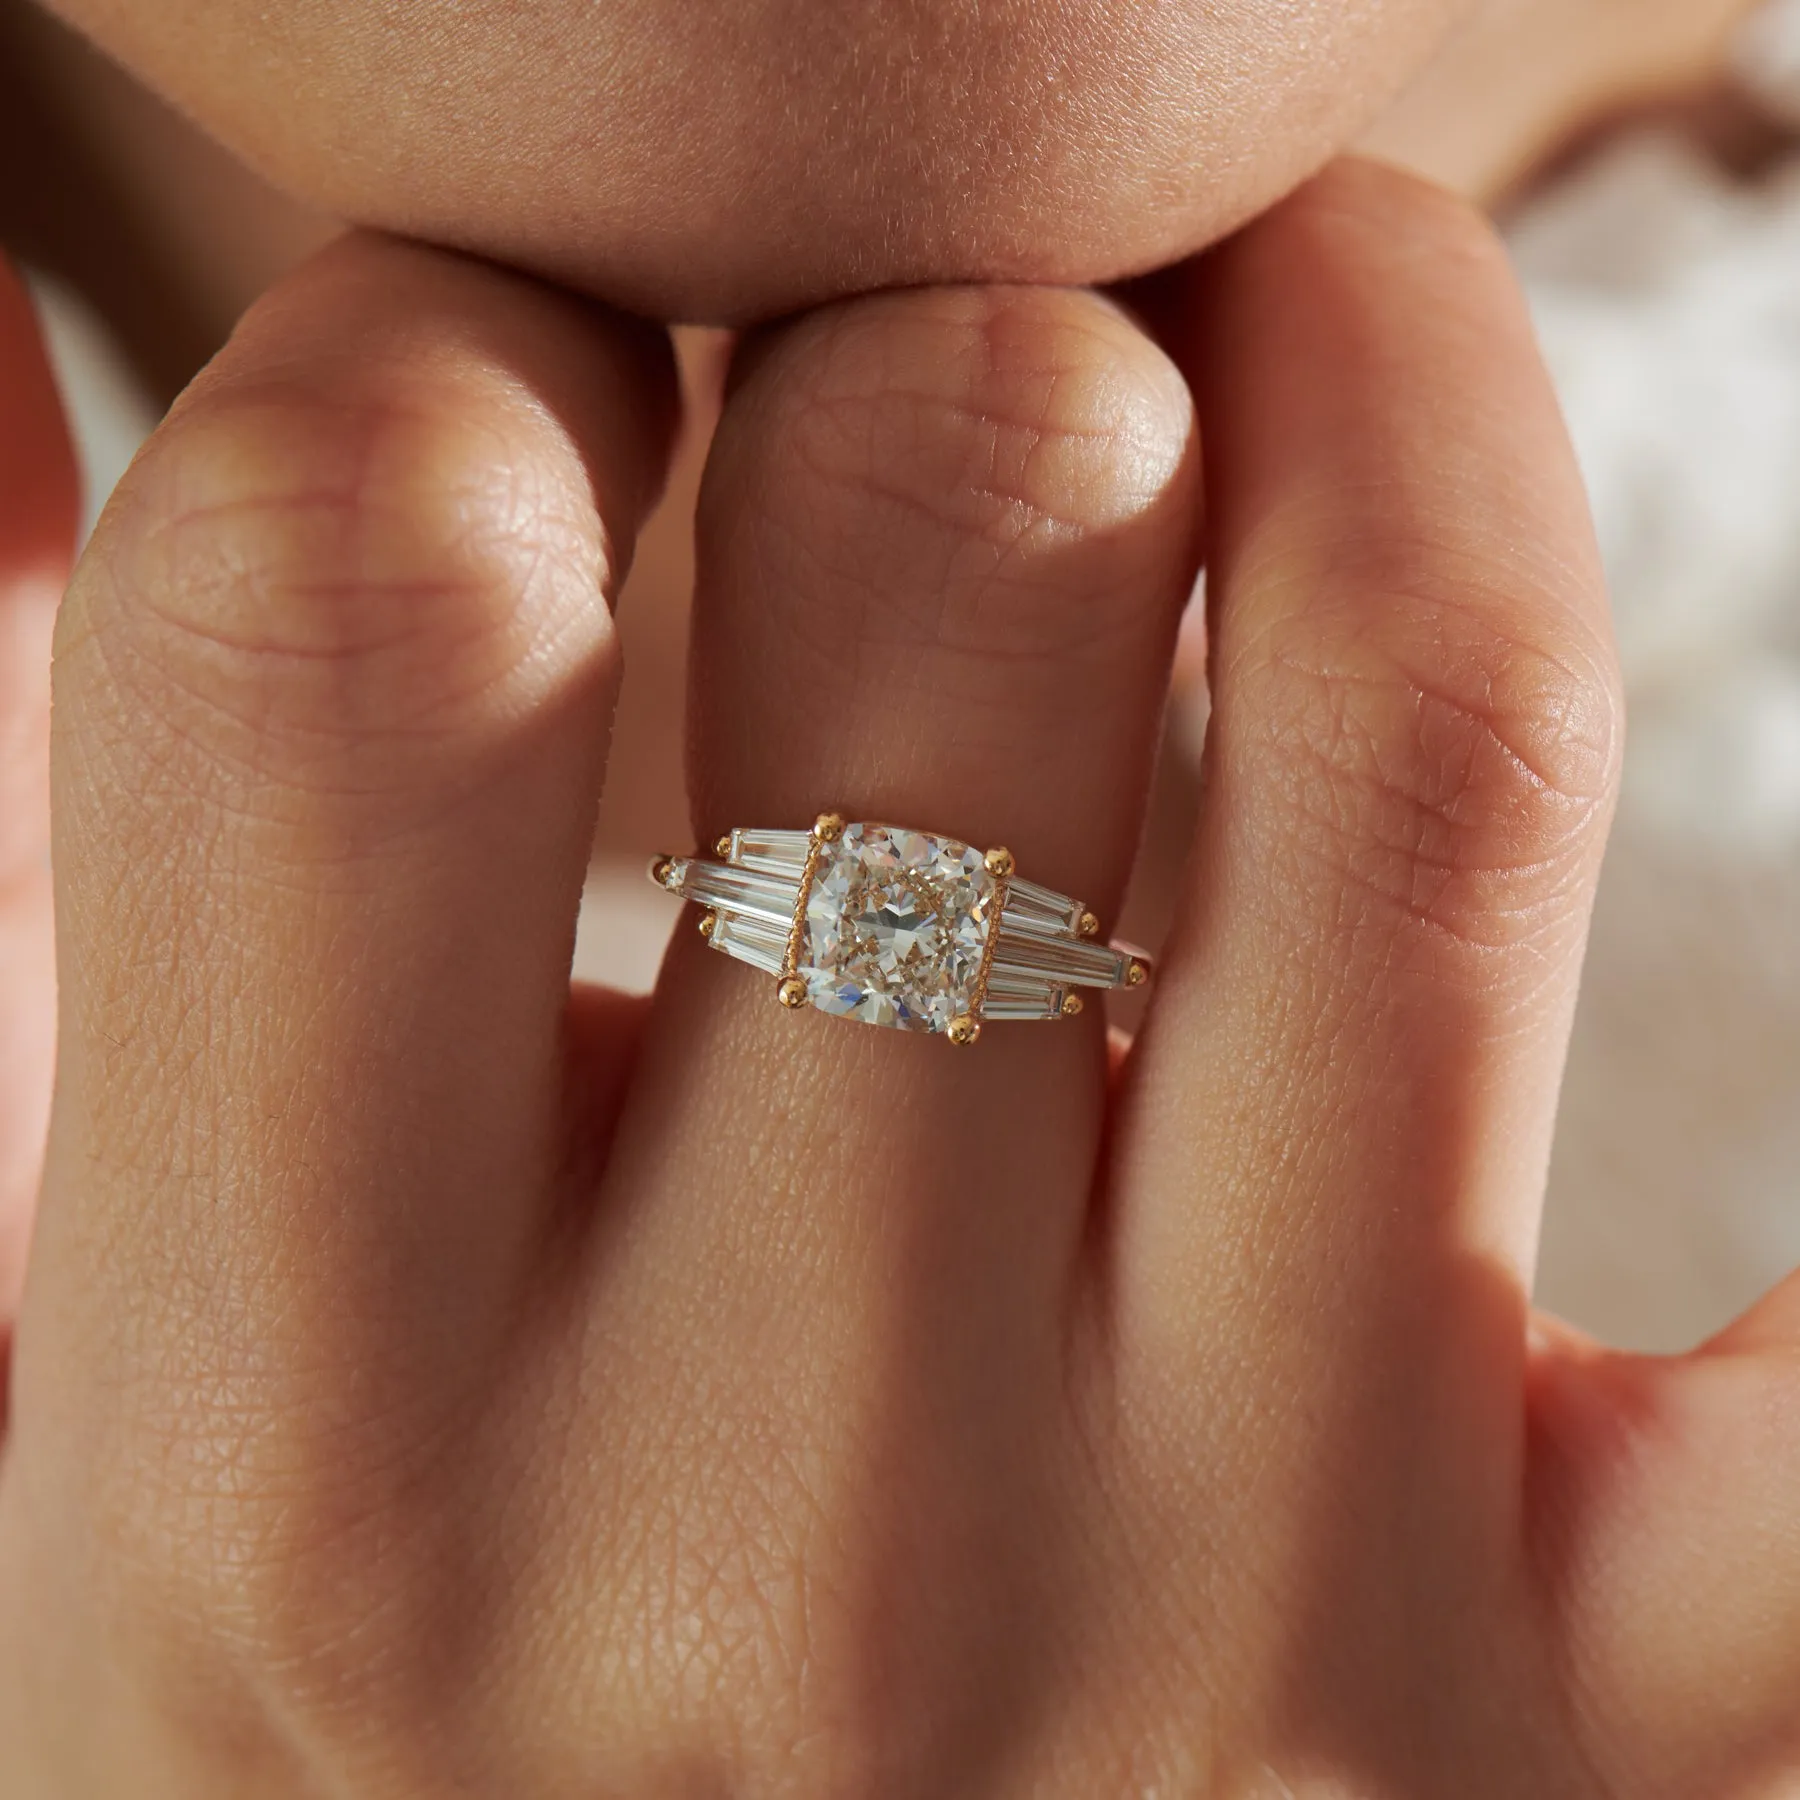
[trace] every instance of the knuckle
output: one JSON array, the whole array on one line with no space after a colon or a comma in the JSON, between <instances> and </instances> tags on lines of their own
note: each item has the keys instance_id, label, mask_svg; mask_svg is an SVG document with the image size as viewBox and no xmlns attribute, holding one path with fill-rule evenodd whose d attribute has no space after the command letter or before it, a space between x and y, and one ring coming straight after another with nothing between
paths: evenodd
<instances>
[{"instance_id":1,"label":"knuckle","mask_svg":"<svg viewBox=\"0 0 1800 1800\"><path fill-rule=\"evenodd\" d=\"M1123 628L1143 608L1162 609L1170 585L1191 578L1166 522L1195 486L1192 403L1178 370L1116 310L1091 295L1003 288L878 297L831 309L789 342L751 412L758 459L790 478L764 483L774 530L883 613L960 651L1006 656L1062 653ZM883 545L882 567L870 572L870 543Z\"/></svg>"},{"instance_id":2,"label":"knuckle","mask_svg":"<svg viewBox=\"0 0 1800 1800\"><path fill-rule=\"evenodd\" d=\"M418 1646L443 1642L471 1585L460 1533L441 1498L450 1448L385 1419L335 1412L314 1394L279 1396L256 1382L230 1381L177 1390L134 1430L133 1450L94 1481L88 1511L120 1615L161 1640L178 1667L216 1670L280 1706L324 1716L353 1694L375 1703L388 1679L403 1682L418 1660Z\"/></svg>"},{"instance_id":3,"label":"knuckle","mask_svg":"<svg viewBox=\"0 0 1800 1800\"><path fill-rule=\"evenodd\" d=\"M664 1428L640 1438L636 1454L615 1456L607 1489L567 1523L567 1534L601 1575L595 1595L613 1630L632 1618L643 1646L644 1700L653 1706L701 1686L732 1690L743 1704L772 1718L787 1709L804 1670L829 1662L817 1635L833 1609L830 1594L836 1523L818 1430L755 1393L740 1390L734 1416L706 1423L692 1416L693 1393L679 1394Z\"/></svg>"},{"instance_id":4,"label":"knuckle","mask_svg":"<svg viewBox=\"0 0 1800 1800\"><path fill-rule=\"evenodd\" d=\"M408 373L310 381L298 374L212 387L180 409L143 457L83 573L64 657L98 649L110 676L157 717L172 711L181 737L215 757L235 751L265 762L273 746L317 747L320 734L351 728L365 741L431 738L494 705L517 705L520 685L545 678L546 650L579 630L603 575L604 555L574 453L550 454L510 397Z\"/></svg>"},{"instance_id":5,"label":"knuckle","mask_svg":"<svg viewBox=\"0 0 1800 1800\"><path fill-rule=\"evenodd\" d=\"M1284 810L1304 876L1322 864L1354 893L1373 901L1387 920L1421 924L1436 936L1488 949L1525 942L1566 922L1603 840L1618 768L1624 714L1610 650L1575 629L1559 602L1417 579L1373 597L1359 584L1353 595L1311 594L1304 610L1279 611L1245 659L1255 664L1249 708L1264 717L1268 739L1252 749L1285 772Z\"/></svg>"}]
</instances>

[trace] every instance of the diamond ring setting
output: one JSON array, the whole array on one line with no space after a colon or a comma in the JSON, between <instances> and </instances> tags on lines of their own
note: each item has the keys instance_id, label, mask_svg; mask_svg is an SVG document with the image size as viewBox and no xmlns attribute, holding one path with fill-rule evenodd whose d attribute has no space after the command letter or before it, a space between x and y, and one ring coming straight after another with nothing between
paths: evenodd
<instances>
[{"instance_id":1,"label":"diamond ring setting","mask_svg":"<svg viewBox=\"0 0 1800 1800\"><path fill-rule=\"evenodd\" d=\"M1099 919L1080 902L1017 876L1012 855L1004 847L982 851L945 836L826 813L809 829L736 829L716 841L714 857L660 856L649 869L654 883L705 908L699 929L714 948L773 978L779 1002L879 1026L944 1036L955 1045L973 1044L988 1021L1069 1019L1084 1008L1078 989L1136 989L1150 980L1150 959L1129 945L1099 942Z\"/></svg>"}]
</instances>

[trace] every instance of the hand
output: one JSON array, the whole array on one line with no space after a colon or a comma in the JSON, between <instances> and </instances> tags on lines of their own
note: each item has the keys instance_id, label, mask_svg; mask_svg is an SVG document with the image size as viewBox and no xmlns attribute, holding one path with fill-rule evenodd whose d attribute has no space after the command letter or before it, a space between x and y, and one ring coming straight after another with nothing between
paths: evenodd
<instances>
[{"instance_id":1,"label":"hand","mask_svg":"<svg viewBox=\"0 0 1800 1800\"><path fill-rule=\"evenodd\" d=\"M1800 1292L1793 1284L1700 1354L1668 1363L1613 1355L1527 1315L1544 1157L1621 732L1605 610L1577 478L1501 252L1457 203L1374 167L1341 167L1178 280L1168 337L1204 420L1214 693L1204 824L1147 1026L1113 1079L1099 1019L992 1029L973 1050L782 1010L764 981L681 932L648 1007L566 985L615 670L607 611L673 427L665 351L645 332L488 268L370 238L346 241L260 306L133 469L76 575L59 627L53 792L63 1014L56 1106L0 1489L0 1788L9 1796L1360 1796L1709 1799L1772 1794L1800 1753ZM1115 913L1137 835L1169 656L1199 542L1200 466L1186 382L1119 310L1079 292L962 289L857 300L769 333L741 356L702 503L693 678L692 798L699 827L806 821L825 805L1011 845L1025 870Z\"/></svg>"},{"instance_id":2,"label":"hand","mask_svg":"<svg viewBox=\"0 0 1800 1800\"><path fill-rule=\"evenodd\" d=\"M1477 0L904 0L734 0L724 9L675 0L459 0L455 15L402 0L48 0L52 9L292 199L316 213L472 251L655 318L747 324L866 289L949 281L1102 281L1156 267L1202 247L1276 201L1367 128ZM1652 0L1564 0L1565 6L1646 5Z\"/></svg>"}]
</instances>

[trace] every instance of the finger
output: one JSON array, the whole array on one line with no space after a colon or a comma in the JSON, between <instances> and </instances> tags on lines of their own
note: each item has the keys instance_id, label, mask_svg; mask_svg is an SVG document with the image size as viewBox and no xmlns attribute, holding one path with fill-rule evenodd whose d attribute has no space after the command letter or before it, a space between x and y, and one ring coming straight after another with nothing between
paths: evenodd
<instances>
[{"instance_id":1,"label":"finger","mask_svg":"<svg viewBox=\"0 0 1800 1800\"><path fill-rule=\"evenodd\" d=\"M1106 1075L1102 1008L1054 1022L990 1024L973 1047L780 1006L774 978L709 950L689 924L667 957L603 1187L580 1365L586 1407L623 1497L584 1551L673 1627L664 1638L766 1682L758 1637L814 1663L872 1672L884 1716L922 1720L920 1743L991 1743L996 1696L976 1671L1026 1665L991 1596L1032 1579L1015 1521L1046 1506L1045 1451L1060 1443L1067 1288L1089 1204ZM890 295L837 306L766 338L739 367L702 493L691 685L690 783L702 843L729 826L807 825L823 808L1012 849L1021 874L1087 900L1109 924L1134 849L1179 611L1193 577L1197 489L1191 402L1177 371L1115 309L1088 294L972 288ZM828 1679L782 1687L802 1704L771 1727L799 1743L871 1696ZM718 1618L716 1570L741 1569L768 1627ZM984 1711L946 1717L942 1657L971 1659L952 1706L982 1694ZM708 1695L694 1695L693 1729L728 1729ZM657 1543L653 1566L619 1564L619 1544ZM922 1542L916 1520L954 1521Z\"/></svg>"},{"instance_id":2,"label":"finger","mask_svg":"<svg viewBox=\"0 0 1800 1800\"><path fill-rule=\"evenodd\" d=\"M1423 1420L1515 1457L1524 1321L1553 1112L1620 746L1620 708L1605 601L1580 483L1520 296L1488 226L1462 204L1390 170L1350 163L1330 172L1198 269L1190 347L1208 438L1214 704L1203 817L1186 911L1136 1063L1132 1121L1121 1141L1130 1193L1119 1264L1135 1347L1174 1401L1223 1358L1298 1397L1293 1420L1356 1416L1366 1429L1358 1455L1382 1469L1381 1434L1416 1434Z\"/></svg>"},{"instance_id":3,"label":"finger","mask_svg":"<svg viewBox=\"0 0 1800 1800\"><path fill-rule=\"evenodd\" d=\"M1690 1357L1631 1356L1594 1346L1553 1345L1536 1360L1530 1388L1533 1457L1529 1485L1532 1561L1566 1640L1560 1660L1570 1670L1589 1761L1615 1792L1659 1796L1782 1793L1800 1758L1800 1400L1790 1283L1721 1337Z\"/></svg>"},{"instance_id":4,"label":"finger","mask_svg":"<svg viewBox=\"0 0 1800 1800\"><path fill-rule=\"evenodd\" d=\"M187 1381L171 1430L230 1430L251 1445L232 1479L253 1488L260 1430L310 1430L354 1462L339 1405L394 1480L413 1432L480 1366L540 1238L561 1156L562 1027L576 913L601 774L616 670L608 607L659 479L673 413L667 348L661 337L524 281L448 255L357 236L329 250L260 303L139 458L79 567L60 628L53 761L58 921L63 946L62 1043L44 1216L21 1333L20 1432L29 1429L30 1371L80 1370L83 1404L141 1408Z\"/></svg>"},{"instance_id":5,"label":"finger","mask_svg":"<svg viewBox=\"0 0 1800 1800\"><path fill-rule=\"evenodd\" d=\"M49 1106L54 1036L54 969L51 935L48 773L50 640L55 607L73 555L79 499L77 469L54 380L23 284L0 262L0 1337L10 1319L23 1273L26 1243L41 1170Z\"/></svg>"},{"instance_id":6,"label":"finger","mask_svg":"<svg viewBox=\"0 0 1800 1800\"><path fill-rule=\"evenodd\" d=\"M1777 1285L1720 1336L1720 1345L1735 1350L1789 1350L1800 1345L1800 1270L1796 1270Z\"/></svg>"},{"instance_id":7,"label":"finger","mask_svg":"<svg viewBox=\"0 0 1800 1800\"><path fill-rule=\"evenodd\" d=\"M1616 1791L1651 1794L1774 1792L1800 1755L1800 1502L1800 1279L1791 1276L1711 1341L1686 1357L1637 1357L1571 1338L1551 1338L1536 1359L1531 1389L1535 1453L1531 1487L1537 1558L1563 1619L1583 1698L1580 1714L1595 1764L1616 1771Z\"/></svg>"},{"instance_id":8,"label":"finger","mask_svg":"<svg viewBox=\"0 0 1800 1800\"><path fill-rule=\"evenodd\" d=\"M702 504L692 681L691 782L703 837L733 826L806 826L824 808L1013 851L1020 874L1083 899L1110 924L1136 844L1179 611L1194 577L1198 470L1189 397L1177 371L1115 308L1092 295L1051 290L959 289L880 297L831 308L764 342L741 372L719 432ZM644 1249L709 1293L709 1339L758 1380L754 1345L803 1316L813 1343L841 1330L920 1384L935 1358L968 1358L982 1341L1042 1351L1058 1330L1055 1297L1087 1208L1105 1083L1102 1007L1058 1023L992 1023L972 1048L778 1005L775 980L709 951L691 929L679 935L665 973L613 1173L656 1194L640 1206Z\"/></svg>"}]
</instances>

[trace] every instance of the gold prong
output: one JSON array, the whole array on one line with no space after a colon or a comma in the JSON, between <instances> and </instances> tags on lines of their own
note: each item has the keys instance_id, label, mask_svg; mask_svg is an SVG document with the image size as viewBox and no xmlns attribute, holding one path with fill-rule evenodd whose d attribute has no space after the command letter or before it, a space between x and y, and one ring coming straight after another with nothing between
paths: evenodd
<instances>
[{"instance_id":1,"label":"gold prong","mask_svg":"<svg viewBox=\"0 0 1800 1800\"><path fill-rule=\"evenodd\" d=\"M1079 994L1069 993L1063 999L1060 1010L1063 1017L1072 1018L1080 1015L1084 1009L1084 1002Z\"/></svg>"},{"instance_id":2,"label":"gold prong","mask_svg":"<svg viewBox=\"0 0 1800 1800\"><path fill-rule=\"evenodd\" d=\"M659 856L652 861L649 871L650 879L659 886L667 887L674 859L668 856Z\"/></svg>"},{"instance_id":3,"label":"gold prong","mask_svg":"<svg viewBox=\"0 0 1800 1800\"><path fill-rule=\"evenodd\" d=\"M709 911L701 916L697 923L697 930L703 939L711 940L718 924L718 916L715 912Z\"/></svg>"},{"instance_id":4,"label":"gold prong","mask_svg":"<svg viewBox=\"0 0 1800 1800\"><path fill-rule=\"evenodd\" d=\"M799 1008L807 1003L807 983L798 976L790 975L779 981L777 992L778 1001L785 1007L792 1009Z\"/></svg>"},{"instance_id":5,"label":"gold prong","mask_svg":"<svg viewBox=\"0 0 1800 1800\"><path fill-rule=\"evenodd\" d=\"M715 841L714 848L716 856L723 860L728 860L731 854L732 842L732 835L728 833L722 835Z\"/></svg>"},{"instance_id":6,"label":"gold prong","mask_svg":"<svg viewBox=\"0 0 1800 1800\"><path fill-rule=\"evenodd\" d=\"M1143 986L1149 978L1149 970L1143 962L1133 959L1128 965L1125 975L1126 987L1137 988Z\"/></svg>"},{"instance_id":7,"label":"gold prong","mask_svg":"<svg viewBox=\"0 0 1800 1800\"><path fill-rule=\"evenodd\" d=\"M823 813L815 820L812 830L814 837L823 842L832 842L840 838L845 828L845 820L841 815L834 813Z\"/></svg>"},{"instance_id":8,"label":"gold prong","mask_svg":"<svg viewBox=\"0 0 1800 1800\"><path fill-rule=\"evenodd\" d=\"M960 1015L949 1023L946 1034L952 1044L966 1046L974 1044L980 1036L981 1028L980 1022L968 1015Z\"/></svg>"},{"instance_id":9,"label":"gold prong","mask_svg":"<svg viewBox=\"0 0 1800 1800\"><path fill-rule=\"evenodd\" d=\"M996 847L987 851L984 857L984 863L988 873L997 879L1006 879L1014 873L1015 863L1012 853L1004 847Z\"/></svg>"},{"instance_id":10,"label":"gold prong","mask_svg":"<svg viewBox=\"0 0 1800 1800\"><path fill-rule=\"evenodd\" d=\"M1083 911L1078 922L1078 935L1084 938L1092 938L1098 935L1100 928L1100 921L1092 911Z\"/></svg>"}]
</instances>

